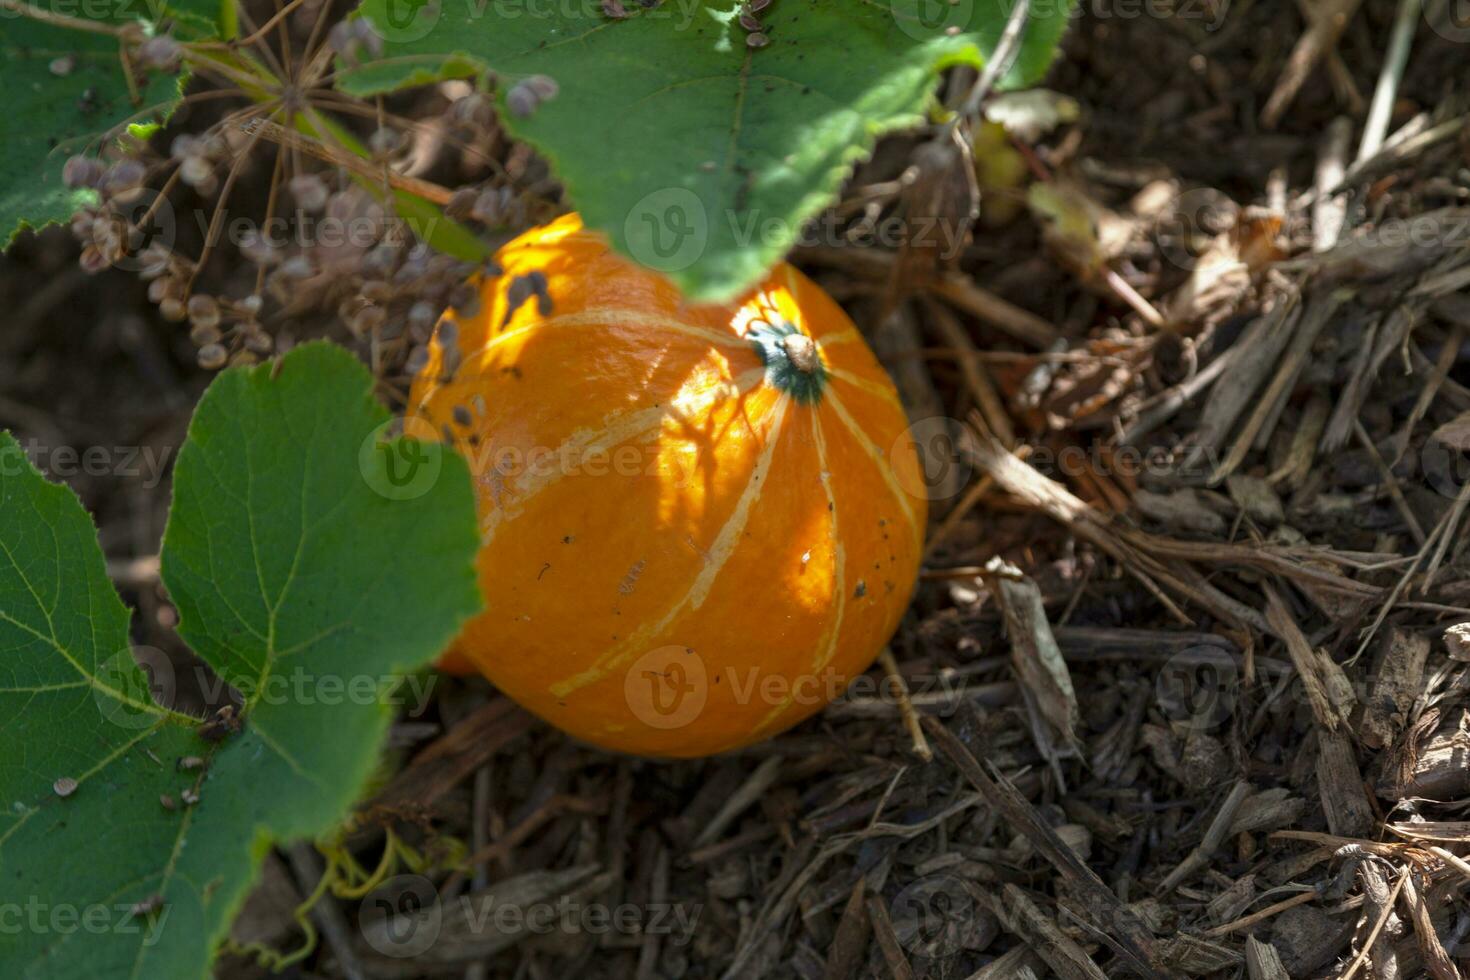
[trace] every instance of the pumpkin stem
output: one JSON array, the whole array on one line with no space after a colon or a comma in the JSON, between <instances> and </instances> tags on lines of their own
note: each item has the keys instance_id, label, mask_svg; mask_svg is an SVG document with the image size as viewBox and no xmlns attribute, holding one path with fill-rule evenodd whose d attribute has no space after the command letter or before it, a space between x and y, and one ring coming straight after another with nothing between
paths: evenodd
<instances>
[{"instance_id":1,"label":"pumpkin stem","mask_svg":"<svg viewBox=\"0 0 1470 980\"><path fill-rule=\"evenodd\" d=\"M816 346L811 338L801 333L793 333L784 337L780 341L792 365L805 374L811 374L815 372L820 362L817 355Z\"/></svg>"}]
</instances>

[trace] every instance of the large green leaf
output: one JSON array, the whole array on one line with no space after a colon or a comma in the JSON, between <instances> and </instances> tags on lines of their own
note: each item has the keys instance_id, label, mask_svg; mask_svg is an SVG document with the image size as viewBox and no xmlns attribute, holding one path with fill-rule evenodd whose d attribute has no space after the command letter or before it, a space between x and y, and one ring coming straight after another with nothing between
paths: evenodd
<instances>
[{"instance_id":1,"label":"large green leaf","mask_svg":"<svg viewBox=\"0 0 1470 980\"><path fill-rule=\"evenodd\" d=\"M8 9L0 9L0 73L7 99L4 113L0 113L0 249L7 245L21 228L63 221L96 196L91 191L66 189L60 178L67 157L96 147L96 138L128 121L149 122L167 117L178 101L181 77L152 72L133 102L121 66L118 41L111 36L43 22ZM180 0L165 6L163 0L95 0L86 4L64 0L22 0L32 7L71 18L114 26L130 23L152 25L166 18L177 20L181 34L193 37L213 35L232 22L232 0Z\"/></svg>"},{"instance_id":2,"label":"large green leaf","mask_svg":"<svg viewBox=\"0 0 1470 980\"><path fill-rule=\"evenodd\" d=\"M42 480L10 436L0 434L0 736L0 977L201 978L270 842L319 834L339 823L370 777L390 715L383 693L401 674L434 656L479 604L472 564L478 540L470 483L464 462L435 445L377 440L389 413L372 399L370 375L346 352L321 344L299 348L277 365L222 373L200 403L175 469L175 499L163 545L163 577L181 613L180 632L216 672L244 695L241 730L215 742L203 738L194 720L157 707L129 649L127 612L110 586L91 522L72 493ZM177 681L162 658L153 657L154 690ZM179 763L202 757L202 769Z\"/></svg>"},{"instance_id":3,"label":"large green leaf","mask_svg":"<svg viewBox=\"0 0 1470 980\"><path fill-rule=\"evenodd\" d=\"M701 3L666 2L647 11L628 0L629 19L609 20L596 2L527 4L522 0L364 0L359 10L387 42L383 59L341 72L338 87L362 95L488 70L499 77L502 96L521 78L542 73L557 81L560 93L524 119L504 112L506 126L549 156L588 224L607 232L621 251L669 274L696 298L724 298L753 282L794 243L802 224L832 199L854 161L869 152L880 133L921 122L941 65L981 62L997 41L1016 0L777 0L760 13L771 43L759 49L748 47L736 0ZM1034 81L1047 68L1070 12L1070 3L1053 0L1034 4L1020 57L1005 82L1012 86Z\"/></svg>"}]
</instances>

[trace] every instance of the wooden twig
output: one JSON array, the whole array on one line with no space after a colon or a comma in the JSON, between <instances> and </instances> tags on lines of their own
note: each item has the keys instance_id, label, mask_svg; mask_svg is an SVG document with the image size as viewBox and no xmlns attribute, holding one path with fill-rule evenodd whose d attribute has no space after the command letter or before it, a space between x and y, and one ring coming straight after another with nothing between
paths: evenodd
<instances>
[{"instance_id":1,"label":"wooden twig","mask_svg":"<svg viewBox=\"0 0 1470 980\"><path fill-rule=\"evenodd\" d=\"M1357 157L1360 162L1370 158L1381 148L1386 135L1399 88L1408 60L1415 30L1418 25L1422 4L1421 0L1400 0L1386 55L1374 92Z\"/></svg>"},{"instance_id":2,"label":"wooden twig","mask_svg":"<svg viewBox=\"0 0 1470 980\"><path fill-rule=\"evenodd\" d=\"M893 980L915 980L915 974L905 955L894 928L886 906L880 896L874 895L868 898L866 904L873 933L878 943Z\"/></svg>"},{"instance_id":3,"label":"wooden twig","mask_svg":"<svg viewBox=\"0 0 1470 980\"><path fill-rule=\"evenodd\" d=\"M992 433L1009 449L1017 444L1015 431L1001 396L979 356L979 351L955 315L946 307L931 300L924 305L931 321L947 346L955 351L965 384Z\"/></svg>"},{"instance_id":4,"label":"wooden twig","mask_svg":"<svg viewBox=\"0 0 1470 980\"><path fill-rule=\"evenodd\" d=\"M1051 349L1061 337L1060 331L1052 324L1029 312L983 289L962 275L951 275L938 280L930 285L931 291L955 307L990 324L1031 347L1040 350Z\"/></svg>"},{"instance_id":5,"label":"wooden twig","mask_svg":"<svg viewBox=\"0 0 1470 980\"><path fill-rule=\"evenodd\" d=\"M257 117L241 125L241 130L248 136L265 138L277 144L300 150L323 161L353 172L375 184L384 180L385 170L380 164L319 140L311 138L266 119ZM407 176L388 170L385 178L393 189L405 191L442 207L449 203L454 193L450 189L430 181Z\"/></svg>"},{"instance_id":6,"label":"wooden twig","mask_svg":"<svg viewBox=\"0 0 1470 980\"><path fill-rule=\"evenodd\" d=\"M773 755L763 761L731 796L695 838L693 842L694 847L702 847L713 842L749 807L761 799L780 777L784 760L781 755Z\"/></svg>"},{"instance_id":7,"label":"wooden twig","mask_svg":"<svg viewBox=\"0 0 1470 980\"><path fill-rule=\"evenodd\" d=\"M1241 805L1253 789L1246 780L1240 780L1234 785L1216 813L1201 843L1177 866L1167 875L1159 887L1160 892L1171 891L1189 877L1208 865L1215 854L1229 836L1232 822Z\"/></svg>"},{"instance_id":8,"label":"wooden twig","mask_svg":"<svg viewBox=\"0 0 1470 980\"><path fill-rule=\"evenodd\" d=\"M1287 910L1317 899L1319 895L1316 889L1308 889L1300 894L1274 904L1242 918L1205 931L1203 935L1207 937L1217 937L1248 929Z\"/></svg>"},{"instance_id":9,"label":"wooden twig","mask_svg":"<svg viewBox=\"0 0 1470 980\"><path fill-rule=\"evenodd\" d=\"M1117 950L1141 976L1161 980L1170 973L1151 932L1130 908L1122 903L1102 879L1063 842L1052 827L1003 775L991 765L989 774L959 739L937 718L926 718L923 723L933 741L972 786L984 796L1013 829L1027 838L1037 850L1064 878L1095 927L1117 945Z\"/></svg>"},{"instance_id":10,"label":"wooden twig","mask_svg":"<svg viewBox=\"0 0 1470 980\"><path fill-rule=\"evenodd\" d=\"M1360 4L1362 0L1324 0L1319 6L1318 16L1310 20L1306 30L1293 50L1279 79L1260 116L1262 125L1269 129L1274 129L1316 65L1328 51L1334 48L1340 36Z\"/></svg>"},{"instance_id":11,"label":"wooden twig","mask_svg":"<svg viewBox=\"0 0 1470 980\"><path fill-rule=\"evenodd\" d=\"M904 725L910 736L914 752L924 762L932 761L933 756L918 719L918 715L910 699L909 690L891 650L886 647L879 653L879 660L897 696L900 715Z\"/></svg>"}]
</instances>

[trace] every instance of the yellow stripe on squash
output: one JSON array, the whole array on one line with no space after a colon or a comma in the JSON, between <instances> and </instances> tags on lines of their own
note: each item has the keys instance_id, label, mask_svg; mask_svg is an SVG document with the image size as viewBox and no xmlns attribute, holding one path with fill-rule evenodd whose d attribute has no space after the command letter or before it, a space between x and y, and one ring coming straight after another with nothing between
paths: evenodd
<instances>
[{"instance_id":1,"label":"yellow stripe on squash","mask_svg":"<svg viewBox=\"0 0 1470 980\"><path fill-rule=\"evenodd\" d=\"M439 331L409 396L413 413L439 432L448 432L472 466L484 539L477 564L486 610L468 624L440 665L447 669L478 670L520 704L576 737L610 749L648 756L692 758L762 739L813 714L867 669L893 632L911 596L920 558L927 508L915 455L892 383L847 316L823 291L786 264L741 300L726 305L690 306L666 279L620 258L570 214L507 244L496 257L504 273L481 281L481 311L455 320L456 357L448 357ZM544 276L551 307L543 313L534 297L512 306L512 282L535 272Z\"/></svg>"}]
</instances>

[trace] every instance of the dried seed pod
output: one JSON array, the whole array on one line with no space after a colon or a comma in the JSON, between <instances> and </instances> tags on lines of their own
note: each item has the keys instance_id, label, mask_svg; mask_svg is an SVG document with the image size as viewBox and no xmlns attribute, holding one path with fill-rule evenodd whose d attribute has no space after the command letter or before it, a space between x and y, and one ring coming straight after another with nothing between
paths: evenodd
<instances>
[{"instance_id":1,"label":"dried seed pod","mask_svg":"<svg viewBox=\"0 0 1470 980\"><path fill-rule=\"evenodd\" d=\"M68 158L63 168L62 179L67 188L96 188L104 175L104 166L94 158L78 155Z\"/></svg>"},{"instance_id":2,"label":"dried seed pod","mask_svg":"<svg viewBox=\"0 0 1470 980\"><path fill-rule=\"evenodd\" d=\"M374 305L366 305L347 321L348 328L357 336L365 336L379 329L386 320L386 311L381 307Z\"/></svg>"},{"instance_id":3,"label":"dried seed pod","mask_svg":"<svg viewBox=\"0 0 1470 980\"><path fill-rule=\"evenodd\" d=\"M186 317L186 308L184 302L178 296L166 296L159 304L160 314L166 319L173 321L183 321Z\"/></svg>"},{"instance_id":4,"label":"dried seed pod","mask_svg":"<svg viewBox=\"0 0 1470 980\"><path fill-rule=\"evenodd\" d=\"M207 157L202 154L197 153L185 157L182 161L179 171L180 179L186 184L197 189L203 189L212 181L214 165Z\"/></svg>"},{"instance_id":5,"label":"dried seed pod","mask_svg":"<svg viewBox=\"0 0 1470 980\"><path fill-rule=\"evenodd\" d=\"M452 220L461 220L470 216L480 193L472 187L461 187L454 192L444 207L444 214Z\"/></svg>"},{"instance_id":6,"label":"dried seed pod","mask_svg":"<svg viewBox=\"0 0 1470 980\"><path fill-rule=\"evenodd\" d=\"M305 174L292 177L288 183L289 190L299 207L308 212L319 212L328 204L330 192L324 180L316 174Z\"/></svg>"},{"instance_id":7,"label":"dried seed pod","mask_svg":"<svg viewBox=\"0 0 1470 980\"><path fill-rule=\"evenodd\" d=\"M414 303L409 309L406 318L409 329L417 336L423 335L433 324L435 317L434 308L427 302L422 300Z\"/></svg>"},{"instance_id":8,"label":"dried seed pod","mask_svg":"<svg viewBox=\"0 0 1470 980\"><path fill-rule=\"evenodd\" d=\"M252 366L259 363L259 357L253 352L246 350L240 350L233 354L229 359L230 366Z\"/></svg>"},{"instance_id":9,"label":"dried seed pod","mask_svg":"<svg viewBox=\"0 0 1470 980\"><path fill-rule=\"evenodd\" d=\"M217 342L203 346L197 353L197 363L204 370L217 370L225 366L229 358L229 354L226 348Z\"/></svg>"},{"instance_id":10,"label":"dried seed pod","mask_svg":"<svg viewBox=\"0 0 1470 980\"><path fill-rule=\"evenodd\" d=\"M240 314L252 318L258 315L263 307L263 298L259 293L246 296L236 302L235 307Z\"/></svg>"},{"instance_id":11,"label":"dried seed pod","mask_svg":"<svg viewBox=\"0 0 1470 980\"><path fill-rule=\"evenodd\" d=\"M751 13L758 13L770 5L771 0L748 0L746 5Z\"/></svg>"},{"instance_id":12,"label":"dried seed pod","mask_svg":"<svg viewBox=\"0 0 1470 980\"><path fill-rule=\"evenodd\" d=\"M258 231L252 229L246 232L240 241L239 248L242 255L249 261L255 264L265 266L271 266L280 263L284 257L281 250L270 243L260 235Z\"/></svg>"},{"instance_id":13,"label":"dried seed pod","mask_svg":"<svg viewBox=\"0 0 1470 980\"><path fill-rule=\"evenodd\" d=\"M183 50L181 45L169 34L162 34L147 39L139 45L137 50L140 61L146 66L166 72L177 72L181 66Z\"/></svg>"},{"instance_id":14,"label":"dried seed pod","mask_svg":"<svg viewBox=\"0 0 1470 980\"><path fill-rule=\"evenodd\" d=\"M558 94L559 86L551 77L544 75L533 75L525 78L515 84L506 94L506 104L509 111L519 118L529 117L544 102L553 98Z\"/></svg>"},{"instance_id":15,"label":"dried seed pod","mask_svg":"<svg viewBox=\"0 0 1470 980\"><path fill-rule=\"evenodd\" d=\"M192 134L183 133L175 137L170 144L170 155L175 161L182 162L192 156L202 155L204 151L202 141Z\"/></svg>"},{"instance_id":16,"label":"dried seed pod","mask_svg":"<svg viewBox=\"0 0 1470 980\"><path fill-rule=\"evenodd\" d=\"M418 345L411 350L405 362L405 371L410 374L418 374L428 362L428 349L422 345Z\"/></svg>"},{"instance_id":17,"label":"dried seed pod","mask_svg":"<svg viewBox=\"0 0 1470 980\"><path fill-rule=\"evenodd\" d=\"M762 30L762 23L748 10L742 10L738 19L741 26L748 31L757 32Z\"/></svg>"},{"instance_id":18,"label":"dried seed pod","mask_svg":"<svg viewBox=\"0 0 1470 980\"><path fill-rule=\"evenodd\" d=\"M186 306L187 315L192 325L199 326L217 327L221 320L219 305L213 297L205 294L195 294L188 299Z\"/></svg>"},{"instance_id":19,"label":"dried seed pod","mask_svg":"<svg viewBox=\"0 0 1470 980\"><path fill-rule=\"evenodd\" d=\"M290 279L303 280L311 278L315 273L312 262L306 254L297 254L284 261L279 270L282 275Z\"/></svg>"},{"instance_id":20,"label":"dried seed pod","mask_svg":"<svg viewBox=\"0 0 1470 980\"><path fill-rule=\"evenodd\" d=\"M362 274L377 279L388 279L392 274L392 270L398 263L398 250L393 245L383 244L374 247L362 258L362 262L357 267Z\"/></svg>"},{"instance_id":21,"label":"dried seed pod","mask_svg":"<svg viewBox=\"0 0 1470 980\"><path fill-rule=\"evenodd\" d=\"M257 324L251 324L252 329L247 330L244 334L244 345L248 350L260 355L267 355L271 353L274 345L272 336Z\"/></svg>"},{"instance_id":22,"label":"dried seed pod","mask_svg":"<svg viewBox=\"0 0 1470 980\"><path fill-rule=\"evenodd\" d=\"M339 21L327 32L326 45L350 63L356 63L361 49L361 42L357 36L356 29L351 21Z\"/></svg>"},{"instance_id":23,"label":"dried seed pod","mask_svg":"<svg viewBox=\"0 0 1470 980\"><path fill-rule=\"evenodd\" d=\"M363 17L350 22L355 38L366 52L374 57L380 57L384 50L384 37L374 26L370 19Z\"/></svg>"},{"instance_id":24,"label":"dried seed pod","mask_svg":"<svg viewBox=\"0 0 1470 980\"><path fill-rule=\"evenodd\" d=\"M476 220L486 224L495 224L500 221L504 210L503 205L506 196L504 188L491 188L486 190L475 199L470 215Z\"/></svg>"},{"instance_id":25,"label":"dried seed pod","mask_svg":"<svg viewBox=\"0 0 1470 980\"><path fill-rule=\"evenodd\" d=\"M120 160L107 170L101 181L101 190L107 195L121 201L127 201L141 192L147 171L142 162L129 158Z\"/></svg>"},{"instance_id":26,"label":"dried seed pod","mask_svg":"<svg viewBox=\"0 0 1470 980\"><path fill-rule=\"evenodd\" d=\"M482 93L474 93L456 100L451 105L447 114L452 124L464 126L488 126L493 120L493 108L489 100Z\"/></svg>"},{"instance_id":27,"label":"dried seed pod","mask_svg":"<svg viewBox=\"0 0 1470 980\"><path fill-rule=\"evenodd\" d=\"M629 16L628 13L621 0L602 0L601 5L601 9L604 15L613 19L623 19Z\"/></svg>"},{"instance_id":28,"label":"dried seed pod","mask_svg":"<svg viewBox=\"0 0 1470 980\"><path fill-rule=\"evenodd\" d=\"M542 74L535 74L525 78L520 83L528 88L542 101L547 101L556 97L559 92L559 84L552 77Z\"/></svg>"},{"instance_id":29,"label":"dried seed pod","mask_svg":"<svg viewBox=\"0 0 1470 980\"><path fill-rule=\"evenodd\" d=\"M369 138L369 147L374 156L380 158L390 156L402 147L402 137L397 131L387 127L383 127L374 131Z\"/></svg>"},{"instance_id":30,"label":"dried seed pod","mask_svg":"<svg viewBox=\"0 0 1470 980\"><path fill-rule=\"evenodd\" d=\"M215 129L204 132L200 137L200 152L208 158L216 160L225 160L232 156L232 146L221 130Z\"/></svg>"},{"instance_id":31,"label":"dried seed pod","mask_svg":"<svg viewBox=\"0 0 1470 980\"><path fill-rule=\"evenodd\" d=\"M85 243L90 242L92 224L97 218L97 213L89 209L80 209L71 216L70 227L73 234L79 241Z\"/></svg>"},{"instance_id":32,"label":"dried seed pod","mask_svg":"<svg viewBox=\"0 0 1470 980\"><path fill-rule=\"evenodd\" d=\"M399 260L399 248L387 242L376 246L365 254L361 260L360 271L365 276L385 279L391 276Z\"/></svg>"},{"instance_id":33,"label":"dried seed pod","mask_svg":"<svg viewBox=\"0 0 1470 980\"><path fill-rule=\"evenodd\" d=\"M363 299L375 303L385 303L391 300L394 292L390 284L381 280L372 279L363 282L359 292Z\"/></svg>"},{"instance_id":34,"label":"dried seed pod","mask_svg":"<svg viewBox=\"0 0 1470 980\"><path fill-rule=\"evenodd\" d=\"M52 60L48 66L50 73L58 77L66 77L72 74L77 65L77 57L73 54L66 54Z\"/></svg>"},{"instance_id":35,"label":"dried seed pod","mask_svg":"<svg viewBox=\"0 0 1470 980\"><path fill-rule=\"evenodd\" d=\"M374 206L366 191L355 185L350 185L329 195L326 200L325 213L333 219L344 223L372 213Z\"/></svg>"},{"instance_id":36,"label":"dried seed pod","mask_svg":"<svg viewBox=\"0 0 1470 980\"><path fill-rule=\"evenodd\" d=\"M96 274L108 268L111 263L102 250L93 245L88 245L83 248L79 257L79 265L87 274Z\"/></svg>"},{"instance_id":37,"label":"dried seed pod","mask_svg":"<svg viewBox=\"0 0 1470 980\"><path fill-rule=\"evenodd\" d=\"M78 787L78 783L76 779L69 777L61 777L56 779L53 785L53 789L57 796L64 798L70 796L75 793Z\"/></svg>"},{"instance_id":38,"label":"dried seed pod","mask_svg":"<svg viewBox=\"0 0 1470 980\"><path fill-rule=\"evenodd\" d=\"M138 257L141 264L140 277L146 280L155 280L164 275L171 267L172 252L169 247L161 243L152 243L141 252Z\"/></svg>"},{"instance_id":39,"label":"dried seed pod","mask_svg":"<svg viewBox=\"0 0 1470 980\"><path fill-rule=\"evenodd\" d=\"M747 35L746 42L748 47L755 49L761 48L767 46L770 42L769 37L764 33L757 31Z\"/></svg>"},{"instance_id":40,"label":"dried seed pod","mask_svg":"<svg viewBox=\"0 0 1470 980\"><path fill-rule=\"evenodd\" d=\"M527 118L533 114L539 103L537 99L527 90L518 86L512 88L505 96L507 109L512 115L518 118Z\"/></svg>"},{"instance_id":41,"label":"dried seed pod","mask_svg":"<svg viewBox=\"0 0 1470 980\"><path fill-rule=\"evenodd\" d=\"M445 350L457 347L459 327L456 321L446 317L440 324L436 333L436 338L441 348Z\"/></svg>"},{"instance_id":42,"label":"dried seed pod","mask_svg":"<svg viewBox=\"0 0 1470 980\"><path fill-rule=\"evenodd\" d=\"M93 244L105 253L110 254L115 254L119 252L122 244L122 232L115 220L107 216L99 216L92 224L90 231L90 237Z\"/></svg>"},{"instance_id":43,"label":"dried seed pod","mask_svg":"<svg viewBox=\"0 0 1470 980\"><path fill-rule=\"evenodd\" d=\"M204 323L195 323L191 328L189 333L190 339L197 347L203 347L213 344L217 344L222 337L217 325Z\"/></svg>"}]
</instances>

